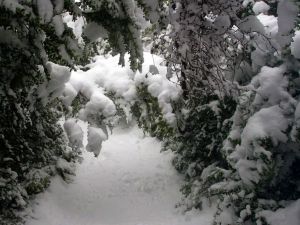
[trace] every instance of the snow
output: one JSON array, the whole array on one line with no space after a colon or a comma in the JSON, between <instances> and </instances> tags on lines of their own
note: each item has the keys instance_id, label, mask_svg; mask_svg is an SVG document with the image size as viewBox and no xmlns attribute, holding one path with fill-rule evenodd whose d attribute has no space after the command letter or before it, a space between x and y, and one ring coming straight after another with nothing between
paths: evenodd
<instances>
[{"instance_id":1,"label":"snow","mask_svg":"<svg viewBox=\"0 0 300 225\"><path fill-rule=\"evenodd\" d=\"M216 223L222 225L234 224L234 220L232 215L234 215L234 211L232 207L227 207L229 208L225 208L216 219Z\"/></svg>"},{"instance_id":2,"label":"snow","mask_svg":"<svg viewBox=\"0 0 300 225\"><path fill-rule=\"evenodd\" d=\"M100 152L102 146L102 142L106 140L107 140L107 136L104 131L100 128L89 126L88 129L88 143L86 147L86 150L90 152L93 152L95 156L98 156Z\"/></svg>"},{"instance_id":3,"label":"snow","mask_svg":"<svg viewBox=\"0 0 300 225\"><path fill-rule=\"evenodd\" d=\"M103 94L97 91L94 91L91 96L90 99L90 101L86 104L85 108L80 110L79 115L79 117L83 120L88 121L90 116L100 114L104 115L104 117L106 117L113 116L116 112L116 108L114 104L111 99L110 99Z\"/></svg>"},{"instance_id":4,"label":"snow","mask_svg":"<svg viewBox=\"0 0 300 225\"><path fill-rule=\"evenodd\" d=\"M295 225L300 224L300 199L294 201L289 204L284 208L281 208L277 210L274 212L267 210L260 212L261 216L265 217L266 221L271 225Z\"/></svg>"},{"instance_id":5,"label":"snow","mask_svg":"<svg viewBox=\"0 0 300 225\"><path fill-rule=\"evenodd\" d=\"M63 126L68 138L71 145L78 148L82 147L83 139L83 132L80 126L76 120L76 119L71 118L67 120L66 120Z\"/></svg>"},{"instance_id":6,"label":"snow","mask_svg":"<svg viewBox=\"0 0 300 225\"><path fill-rule=\"evenodd\" d=\"M51 0L36 0L37 10L38 8L38 13L42 22L45 23L46 23L50 22L53 16L53 6L51 2Z\"/></svg>"},{"instance_id":7,"label":"snow","mask_svg":"<svg viewBox=\"0 0 300 225\"><path fill-rule=\"evenodd\" d=\"M1 0L0 2L0 6L5 6L3 7L12 11L14 14L16 11L16 9L23 9L23 7L20 3L19 5L19 1L17 0Z\"/></svg>"},{"instance_id":8,"label":"snow","mask_svg":"<svg viewBox=\"0 0 300 225\"><path fill-rule=\"evenodd\" d=\"M257 17L262 24L263 24L265 28L265 32L268 37L270 37L274 38L278 31L278 24L277 17L276 17L272 15L268 15L261 14L257 15Z\"/></svg>"},{"instance_id":9,"label":"snow","mask_svg":"<svg viewBox=\"0 0 300 225\"><path fill-rule=\"evenodd\" d=\"M64 25L62 17L63 16L57 15L52 18L52 23L54 26L56 35L59 36L61 36L63 34L64 30Z\"/></svg>"},{"instance_id":10,"label":"snow","mask_svg":"<svg viewBox=\"0 0 300 225\"><path fill-rule=\"evenodd\" d=\"M230 154L229 158L236 161L235 167L238 171L240 177L245 184L252 186L255 183L259 183L261 175L266 168L266 163L259 159L263 156L270 161L272 154L271 150L264 147L261 142L264 140L270 140L275 148L280 143L285 143L288 139L286 132L290 124L290 122L286 116L288 114L293 112L293 110L296 106L296 102L287 91L288 85L288 81L284 74L286 70L284 66L271 68L272 67L263 66L259 74L254 77L249 87L254 91L255 95L253 102L253 105L257 110L248 120L241 134L241 144L236 147L235 151ZM239 125L239 120L235 122ZM230 145L226 146L230 149Z\"/></svg>"},{"instance_id":11,"label":"snow","mask_svg":"<svg viewBox=\"0 0 300 225\"><path fill-rule=\"evenodd\" d=\"M278 4L278 9L277 7L278 15L278 25L279 29L278 31L277 40L281 47L286 47L284 46L289 45L292 39L291 31L292 31L296 22L299 10L299 8L293 0L280 0Z\"/></svg>"},{"instance_id":12,"label":"snow","mask_svg":"<svg viewBox=\"0 0 300 225\"><path fill-rule=\"evenodd\" d=\"M278 22L276 17L263 14L260 14L255 17L257 21L256 22L253 16L252 19L254 24L255 24L256 28L252 29L252 24L248 22L251 31L259 31L258 33L253 40L253 45L255 48L255 50L251 52L252 67L253 71L254 71L258 72L261 67L269 63L270 63L270 57L269 53L272 48L280 49L280 48L279 44L275 41L275 37L277 36L278 32Z\"/></svg>"},{"instance_id":13,"label":"snow","mask_svg":"<svg viewBox=\"0 0 300 225\"><path fill-rule=\"evenodd\" d=\"M70 68L53 63L49 61L48 63L47 61L46 68L47 70L50 75L50 77L49 81L44 82L39 88L38 92L39 96L44 104L48 103L50 97L52 100L53 98L61 96L64 91L65 87L65 83L67 83L70 78L71 75Z\"/></svg>"},{"instance_id":14,"label":"snow","mask_svg":"<svg viewBox=\"0 0 300 225\"><path fill-rule=\"evenodd\" d=\"M250 3L254 4L254 0L244 0L242 4L244 8L245 7L246 8Z\"/></svg>"},{"instance_id":15,"label":"snow","mask_svg":"<svg viewBox=\"0 0 300 225\"><path fill-rule=\"evenodd\" d=\"M253 10L256 15L263 13L267 13L270 8L270 6L266 3L263 1L257 1L253 6Z\"/></svg>"},{"instance_id":16,"label":"snow","mask_svg":"<svg viewBox=\"0 0 300 225\"><path fill-rule=\"evenodd\" d=\"M26 225L138 225L206 225L212 223L214 210L206 207L203 211L193 210L184 214L181 209L175 207L181 196L179 189L183 182L183 178L177 174L170 162L173 156L170 152L160 153L161 145L156 139L144 136L141 130L135 127L128 129L117 128L107 141L103 143L103 147L99 157L95 158L91 154L84 152L84 159L82 164L78 166L73 183L67 184L58 177L54 178L48 190L44 193L39 195L33 203L33 213L27 220Z\"/></svg>"},{"instance_id":17,"label":"snow","mask_svg":"<svg viewBox=\"0 0 300 225\"><path fill-rule=\"evenodd\" d=\"M79 16L78 16L74 21L73 16L66 12L63 16L63 20L67 25L69 27L73 30L73 32L76 38L82 41L82 37L81 36L83 32L83 27L85 22L83 17Z\"/></svg>"},{"instance_id":18,"label":"snow","mask_svg":"<svg viewBox=\"0 0 300 225\"><path fill-rule=\"evenodd\" d=\"M260 21L259 20L256 16L248 16L238 24L238 28L242 31L246 33L251 32L264 33L264 28Z\"/></svg>"},{"instance_id":19,"label":"snow","mask_svg":"<svg viewBox=\"0 0 300 225\"><path fill-rule=\"evenodd\" d=\"M298 59L300 59L300 31L296 31L295 34L295 36L293 38L293 42L291 44L291 52L294 57Z\"/></svg>"},{"instance_id":20,"label":"snow","mask_svg":"<svg viewBox=\"0 0 300 225\"><path fill-rule=\"evenodd\" d=\"M159 15L156 10L158 9L159 5L158 0L144 0L144 4L148 7L150 8L149 13L149 18L153 24L154 23L157 22L159 18Z\"/></svg>"},{"instance_id":21,"label":"snow","mask_svg":"<svg viewBox=\"0 0 300 225\"><path fill-rule=\"evenodd\" d=\"M67 63L72 64L72 60L66 49L65 45L64 44L60 44L62 45L59 45L58 49L60 54L63 60L64 59Z\"/></svg>"},{"instance_id":22,"label":"snow","mask_svg":"<svg viewBox=\"0 0 300 225\"><path fill-rule=\"evenodd\" d=\"M254 104L257 105L264 104L262 103L269 105L274 105L279 103L284 99L288 99L289 97L288 92L287 94L286 90L288 86L288 81L286 77L284 76L285 68L283 67L275 67L273 68L265 66L261 68L261 72L255 77L253 79L251 83L254 87L258 93L255 97Z\"/></svg>"},{"instance_id":23,"label":"snow","mask_svg":"<svg viewBox=\"0 0 300 225\"><path fill-rule=\"evenodd\" d=\"M245 184L251 187L252 185L253 187L253 182L256 183L258 183L260 177L258 172L257 171L256 163L255 160L251 160L241 159L237 162L236 166L236 170L237 168L240 177ZM241 151L241 148L238 148L237 151Z\"/></svg>"},{"instance_id":24,"label":"snow","mask_svg":"<svg viewBox=\"0 0 300 225\"><path fill-rule=\"evenodd\" d=\"M73 100L74 100L77 95L77 91L75 89L70 83L67 83L65 86L65 88L63 94L60 98L62 101L64 105L69 106L71 105Z\"/></svg>"},{"instance_id":25,"label":"snow","mask_svg":"<svg viewBox=\"0 0 300 225\"><path fill-rule=\"evenodd\" d=\"M74 171L75 165L74 163L71 163L62 158L59 158L56 165L56 169L63 173L71 174L75 175L73 171Z\"/></svg>"},{"instance_id":26,"label":"snow","mask_svg":"<svg viewBox=\"0 0 300 225\"><path fill-rule=\"evenodd\" d=\"M231 26L230 16L229 18L229 16L225 14L223 16L222 14L220 15L215 19L214 23L213 23L216 29L218 30L217 33L222 34L228 30Z\"/></svg>"},{"instance_id":27,"label":"snow","mask_svg":"<svg viewBox=\"0 0 300 225\"><path fill-rule=\"evenodd\" d=\"M64 0L55 0L51 2L55 3L54 4L54 12L57 14L63 13L62 12L64 8Z\"/></svg>"},{"instance_id":28,"label":"snow","mask_svg":"<svg viewBox=\"0 0 300 225\"><path fill-rule=\"evenodd\" d=\"M95 41L99 38L108 38L108 32L104 27L100 25L95 22L90 22L92 23L88 23L84 30L84 36L85 34L90 41Z\"/></svg>"},{"instance_id":29,"label":"snow","mask_svg":"<svg viewBox=\"0 0 300 225\"><path fill-rule=\"evenodd\" d=\"M136 92L136 88L145 84L149 92L152 96L158 98L158 102L166 121L171 124L175 124L175 115L172 111L171 102L177 100L180 95L181 91L180 87L173 81L168 80L166 76L167 72L167 68L162 64L163 59L159 57L146 52L145 51L144 56L145 61L143 65L142 72L138 72L134 73L129 66L129 55L124 56L126 61L125 67L118 65L119 58L118 56L112 57L96 56L93 60L94 62L88 65L89 71L83 71L80 70L72 72L70 80L67 84L62 98L66 106L70 106L71 102L75 98L77 93L82 93L89 101L85 107L80 113L80 119L87 120L89 115L101 112L106 117L113 116L116 111L114 104L109 98L104 95L108 92L112 92L118 97L122 98L126 102L122 105L125 111L129 111L126 107L137 99Z\"/></svg>"}]
</instances>

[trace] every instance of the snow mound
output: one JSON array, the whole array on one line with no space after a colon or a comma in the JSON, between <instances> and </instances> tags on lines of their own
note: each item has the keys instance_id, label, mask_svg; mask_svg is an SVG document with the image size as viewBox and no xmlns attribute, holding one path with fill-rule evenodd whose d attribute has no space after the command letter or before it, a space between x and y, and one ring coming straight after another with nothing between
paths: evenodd
<instances>
[{"instance_id":1,"label":"snow mound","mask_svg":"<svg viewBox=\"0 0 300 225\"><path fill-rule=\"evenodd\" d=\"M215 208L204 208L203 211L193 210L183 214L181 209L174 207L180 200L181 194L179 189L183 182L183 178L177 173L171 163L173 156L171 152L160 153L161 143L153 138L145 137L142 131L135 127L130 129L116 129L107 141L103 143L103 148L98 159L87 153L83 154L84 160L78 167L73 183L67 184L58 177L54 179L46 192L39 195L34 203L34 210L28 219L26 225L138 225L203 225L212 224ZM85 129L85 136L88 131Z\"/></svg>"}]
</instances>

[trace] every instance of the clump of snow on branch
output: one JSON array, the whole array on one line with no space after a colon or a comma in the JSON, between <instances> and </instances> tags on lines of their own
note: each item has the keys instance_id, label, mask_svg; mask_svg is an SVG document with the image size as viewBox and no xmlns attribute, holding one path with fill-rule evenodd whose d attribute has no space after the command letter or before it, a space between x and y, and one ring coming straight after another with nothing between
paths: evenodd
<instances>
[{"instance_id":1,"label":"clump of snow on branch","mask_svg":"<svg viewBox=\"0 0 300 225\"><path fill-rule=\"evenodd\" d=\"M118 65L118 56L112 57L96 56L93 60L94 62L86 66L89 70L85 71L80 70L73 71L69 81L64 87L64 91L60 98L67 108L72 109L72 102L79 94L83 95L88 101L80 110L78 115L80 119L89 122L90 126L88 132L88 143L87 150L93 152L96 156L100 152L102 141L107 140L107 133L103 124L99 123L99 119L112 119L116 112L116 104L106 95L111 92L118 98L123 100L118 102L124 111L126 116L130 117L130 108L138 98L136 88L142 85L146 85L148 91L152 96L157 98L164 118L170 125L174 125L175 121L175 116L172 110L171 102L179 98L181 90L175 81L171 81L166 78L167 70L166 66L162 65L164 59L146 52L144 54L145 61L143 65L142 72L134 72L130 69L129 65L126 61L125 67ZM73 122L68 121L69 125L76 126ZM130 60L127 54L125 59ZM70 136L75 135L70 132Z\"/></svg>"},{"instance_id":2,"label":"clump of snow on branch","mask_svg":"<svg viewBox=\"0 0 300 225\"><path fill-rule=\"evenodd\" d=\"M93 152L95 156L98 156L100 152L102 146L102 142L108 139L107 135L103 130L103 129L95 127L89 126L88 131L88 143L86 147L86 150L90 152Z\"/></svg>"},{"instance_id":3,"label":"clump of snow on branch","mask_svg":"<svg viewBox=\"0 0 300 225\"><path fill-rule=\"evenodd\" d=\"M37 7L39 16L41 20L43 23L47 23L50 22L53 16L53 6L50 0L37 0L35 1L34 1Z\"/></svg>"},{"instance_id":4,"label":"clump of snow on branch","mask_svg":"<svg viewBox=\"0 0 300 225\"><path fill-rule=\"evenodd\" d=\"M255 2L255 4L253 6L253 10L256 15L260 14L261 13L267 13L269 11L270 7L268 4L263 1L257 1L259 2Z\"/></svg>"},{"instance_id":5,"label":"clump of snow on branch","mask_svg":"<svg viewBox=\"0 0 300 225\"><path fill-rule=\"evenodd\" d=\"M52 23L55 29L56 34L57 36L61 36L63 34L64 30L64 23L61 15L57 15L52 18Z\"/></svg>"},{"instance_id":6,"label":"clump of snow on branch","mask_svg":"<svg viewBox=\"0 0 300 225\"><path fill-rule=\"evenodd\" d=\"M41 85L40 85L38 93L39 93L39 97L45 105L50 100L60 96L63 92L65 88L65 84L69 81L71 73L69 68L65 66L63 66L50 62L49 61L46 65L47 72L50 74L50 79L45 82ZM40 71L43 72L45 71Z\"/></svg>"},{"instance_id":7,"label":"clump of snow on branch","mask_svg":"<svg viewBox=\"0 0 300 225\"><path fill-rule=\"evenodd\" d=\"M294 57L298 59L300 59L300 31L296 31L295 34L295 36L293 38L293 42L291 44L291 52Z\"/></svg>"},{"instance_id":8,"label":"clump of snow on branch","mask_svg":"<svg viewBox=\"0 0 300 225\"><path fill-rule=\"evenodd\" d=\"M113 103L109 98L105 96L105 93L110 92L115 93L117 97L121 97L128 103L133 103L136 98L136 87L142 84L146 85L150 94L154 97L158 97L159 104L167 121L171 123L173 120L173 116L171 105L171 101L178 99L181 91L175 82L170 81L166 78L167 68L161 65L162 61L161 57L153 56L148 53L144 53L145 57L145 62L143 65L143 72L138 72L134 73L128 66L122 67L118 65L118 57L114 57L106 58L102 56L97 56L94 58L95 62L88 65L90 69L86 72L82 71L73 72L70 80L67 84L62 98L67 107L70 105L79 92L89 99L89 101L81 112L81 119L87 120L89 114L100 111L101 109L105 117L114 115L115 109ZM153 67L153 61L159 74L152 74L148 69Z\"/></svg>"},{"instance_id":9,"label":"clump of snow on branch","mask_svg":"<svg viewBox=\"0 0 300 225\"><path fill-rule=\"evenodd\" d=\"M292 35L291 32L294 28L295 22L298 16L299 11L299 7L297 6L295 1L291 0L282 0L280 1L279 1L277 10L278 12L278 26L279 28L277 36L277 40L281 47L282 47L288 46L292 39Z\"/></svg>"},{"instance_id":10,"label":"clump of snow on branch","mask_svg":"<svg viewBox=\"0 0 300 225\"><path fill-rule=\"evenodd\" d=\"M76 120L76 119L71 118L66 121L65 122L63 126L69 140L69 142L72 148L77 149L83 147L83 131L81 127Z\"/></svg>"},{"instance_id":11,"label":"clump of snow on branch","mask_svg":"<svg viewBox=\"0 0 300 225\"><path fill-rule=\"evenodd\" d=\"M244 183L251 186L260 181L260 174L263 173L266 168L266 162L259 159L263 156L270 161L272 154L262 143L269 139L274 147L281 143L285 143L288 139L286 132L291 122L285 117L295 109L296 102L290 95L287 90L288 84L286 77L284 77L285 67L272 68L268 67L263 67L258 75L254 77L249 87L255 94L252 103L252 110L261 109L251 115L242 131L239 126L233 129L230 135L233 140L238 138L240 132L240 136L241 144L237 146L234 152L229 155L229 159L235 162L233 164L238 171L240 176ZM234 117L234 124L239 125L243 115L237 109L237 111Z\"/></svg>"}]
</instances>

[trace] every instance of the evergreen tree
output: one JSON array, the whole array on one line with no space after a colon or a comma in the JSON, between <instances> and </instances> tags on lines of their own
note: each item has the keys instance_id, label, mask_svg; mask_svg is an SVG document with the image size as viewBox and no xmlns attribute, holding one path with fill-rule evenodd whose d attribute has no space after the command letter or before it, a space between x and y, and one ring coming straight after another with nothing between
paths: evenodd
<instances>
[{"instance_id":1,"label":"evergreen tree","mask_svg":"<svg viewBox=\"0 0 300 225\"><path fill-rule=\"evenodd\" d=\"M277 35L265 28L254 14L257 9L252 11L256 3L249 1L176 1L173 6L176 10L171 14L173 26L171 47L166 57L173 72L177 75L182 88L185 111L180 118L177 134L165 142L167 148L171 148L176 154L174 166L185 175L187 181L182 190L187 197L187 208L201 208L204 201L208 198L219 202L214 224L259 224L268 223L263 210L275 210L282 205L282 200L295 200L299 198L299 178L296 164L299 163L298 141L294 136L297 129L295 112L298 100L298 94L295 80L299 76L298 61L290 52L293 31L297 25L299 8L298 3L291 1L280 1L271 5L269 13L277 12L279 29ZM289 177L289 182L283 182L283 177Z\"/></svg>"},{"instance_id":2,"label":"evergreen tree","mask_svg":"<svg viewBox=\"0 0 300 225\"><path fill-rule=\"evenodd\" d=\"M174 164L177 170L185 175L186 183L182 189L186 197L187 208L202 208L202 203L208 199L218 202L214 224L267 224L266 211L285 207L287 202L299 199L300 193L299 160L299 87L300 56L298 43L299 35L299 2L292 0L268 1L269 5L261 2L236 0L179 0L175 1L107 0L83 0L77 3L69 0L2 0L0 4L0 122L0 221L4 224L16 224L21 221L17 215L19 210L26 207L29 197L44 190L50 184L50 176L59 173L66 181L72 173L73 162L77 160L82 147L83 133L77 122L77 117L89 123L87 150L99 154L102 142L108 137L106 128L117 112L122 115L122 107L118 105L115 93L111 93L111 99L101 93L101 97L88 95L83 90L75 91L68 100L62 94L72 90L64 87L76 65L85 63L103 47L112 54L120 54L120 64L124 66L124 57L127 52L130 56L130 66L133 71L141 70L143 61L141 30L149 19L153 25L144 33L147 39L147 31L154 31L157 39L152 45L153 51L164 55L168 68L168 79L176 76L182 90L182 98L167 96L168 101L161 101L160 96L151 92L151 82L137 84L137 98L130 109L144 130L164 141L166 149L172 149L175 153ZM255 14L268 13L278 18L278 33L263 26ZM65 20L67 15L75 20L80 18L86 21L82 34L74 33ZM154 78L158 70L153 64L148 74L149 79ZM65 121L63 128L59 123L60 119Z\"/></svg>"},{"instance_id":3,"label":"evergreen tree","mask_svg":"<svg viewBox=\"0 0 300 225\"><path fill-rule=\"evenodd\" d=\"M148 2L136 1L96 1L86 0L76 3L72 0L37 0L33 1L19 0L5 0L0 2L0 72L1 76L0 93L0 128L0 218L1 224L16 224L20 219L17 215L18 210L26 207L29 197L44 190L50 184L50 176L58 173L65 179L69 179L68 174L72 174L70 163L76 160L82 146L82 132L74 133L73 129L79 129L78 125L71 119L64 124L66 135L58 121L65 116L65 107L59 98L65 89L64 85L69 79L71 70L75 63L85 63L95 52L94 43L100 36L106 41L114 53L120 53L120 64L124 64L124 56L127 51L130 55L131 69L136 70L141 69L141 64L143 60L140 36L141 23L145 22L143 10L153 17L154 23L158 7ZM76 19L83 16L87 22L81 38L67 24L64 19L67 14ZM91 135L89 144L97 147L95 151L99 151L99 145L92 140L93 135ZM90 127L89 133L98 133L101 129Z\"/></svg>"}]
</instances>

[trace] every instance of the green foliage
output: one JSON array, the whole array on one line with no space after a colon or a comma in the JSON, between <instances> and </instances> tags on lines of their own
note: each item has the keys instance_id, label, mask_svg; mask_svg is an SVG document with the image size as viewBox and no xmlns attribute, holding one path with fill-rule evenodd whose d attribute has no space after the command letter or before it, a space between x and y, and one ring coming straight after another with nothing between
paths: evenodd
<instances>
[{"instance_id":1,"label":"green foliage","mask_svg":"<svg viewBox=\"0 0 300 225\"><path fill-rule=\"evenodd\" d=\"M219 166L226 168L228 167L226 160L221 151L223 142L227 136L232 123L230 120L236 107L235 101L231 97L226 96L223 101L217 100L216 96L210 96L211 101L207 100L206 104L201 102L201 98L195 101L200 101L196 107L191 109L187 117L184 122L184 127L180 128L180 133L176 135L173 141L179 144L175 145L175 149L171 146L172 150L177 154L173 162L177 170L185 174L188 179L199 176L205 168L213 163L217 162Z\"/></svg>"},{"instance_id":2,"label":"green foliage","mask_svg":"<svg viewBox=\"0 0 300 225\"><path fill-rule=\"evenodd\" d=\"M25 185L25 188L29 196L30 195L31 195L39 193L45 190L50 184L50 171L46 171L39 169L32 169L27 175L27 181Z\"/></svg>"},{"instance_id":3,"label":"green foliage","mask_svg":"<svg viewBox=\"0 0 300 225\"><path fill-rule=\"evenodd\" d=\"M300 193L298 185L300 180L299 169L300 158L297 152L293 148L294 143L290 143L284 146L275 146L269 145L269 148L265 148L269 151L272 151L273 153L272 159L268 161L264 159L268 165L268 168L261 174L262 178L260 182L256 187L256 191L258 198L271 199L276 201L287 200L294 200L300 198Z\"/></svg>"},{"instance_id":4,"label":"green foliage","mask_svg":"<svg viewBox=\"0 0 300 225\"><path fill-rule=\"evenodd\" d=\"M143 10L150 14L150 8L141 1L100 1L86 0L76 3L72 0L65 0L63 9L58 13L55 8L53 18L42 18L50 15L41 15L37 1L17 1L15 6L6 2L0 2L0 82L0 198L0 223L15 224L20 220L17 215L18 210L22 210L27 204L28 198L44 190L49 186L51 175L58 174L66 180L70 180L74 170L72 163L78 159L80 152L76 147L70 148L62 127L57 123L61 117L77 116L79 111L89 100L79 93L69 108L64 107L59 100L45 90L53 75L47 69L50 62L74 68L74 63L82 64L89 62L90 58L99 52L115 54L120 54L120 64L124 65L124 55L128 52L130 56L131 69L140 70L143 62L140 22L136 16L136 11ZM95 22L102 26L107 32L107 38L93 42L84 37L79 43L73 32L62 19L62 13L67 13L75 19L82 15L88 23ZM104 121L103 116L96 115L94 119L100 125L106 123L111 125L112 121ZM118 113L122 118L125 114L121 107L117 104ZM58 3L52 0L49 7L54 6ZM166 127L160 116L159 124ZM59 27L54 20L54 15L58 19ZM141 9L136 8L141 5Z\"/></svg>"},{"instance_id":5,"label":"green foliage","mask_svg":"<svg viewBox=\"0 0 300 225\"><path fill-rule=\"evenodd\" d=\"M115 4L109 1L104 1L100 4L94 3L94 1L87 0L82 2L82 7L85 8L90 7L93 11L83 13L87 20L95 22L104 27L108 32L108 40L109 44L113 51L113 54L120 54L120 59L119 64L124 66L124 56L126 52L130 52L130 67L134 70L141 70L141 66L143 62L143 56L141 52L141 47L138 41L139 33L139 29L133 18L128 13L127 7L131 7L122 2L118 2L118 4ZM125 14L125 17L120 15Z\"/></svg>"},{"instance_id":6,"label":"green foliage","mask_svg":"<svg viewBox=\"0 0 300 225\"><path fill-rule=\"evenodd\" d=\"M48 60L70 65L71 62L65 62L58 50L59 45L66 44L74 37L68 28L61 37L56 36L52 24L43 24L35 13L29 9L27 3L23 2L25 8L19 8L15 11L0 5L0 33L8 38L0 42L0 115L0 191L1 195L0 208L0 222L6 224L15 224L21 220L16 213L25 207L30 196L38 193L47 188L50 182L50 177L56 173L55 166L58 159L66 156L67 143L62 128L58 123L61 113L57 109L60 103L55 99L51 102L43 102L39 97L39 86L48 81L50 77L45 65ZM74 154L69 160L75 160L78 155Z\"/></svg>"},{"instance_id":7,"label":"green foliage","mask_svg":"<svg viewBox=\"0 0 300 225\"><path fill-rule=\"evenodd\" d=\"M24 208L26 204L26 200L28 199L28 196L26 191L19 182L17 173L8 168L9 169L1 168L0 173L0 214L1 221L0 222L1 225L7 224L8 225L12 224L16 224L21 220L15 215L15 210L18 210Z\"/></svg>"},{"instance_id":8,"label":"green foliage","mask_svg":"<svg viewBox=\"0 0 300 225\"><path fill-rule=\"evenodd\" d=\"M129 104L121 98L122 97L117 96L115 92L110 91L104 94L108 97L113 101L116 108L116 112L112 121L108 121L107 125L112 129L114 127L118 125L127 127L125 126L129 125L131 118L128 118L129 115L125 114L126 108L130 108L130 104Z\"/></svg>"},{"instance_id":9,"label":"green foliage","mask_svg":"<svg viewBox=\"0 0 300 225\"><path fill-rule=\"evenodd\" d=\"M71 113L72 117L76 117L77 116L79 111L82 107L84 104L85 106L88 101L88 100L82 93L78 93L74 100L72 101L71 108L72 106Z\"/></svg>"},{"instance_id":10,"label":"green foliage","mask_svg":"<svg viewBox=\"0 0 300 225\"><path fill-rule=\"evenodd\" d=\"M146 85L142 85L137 88L137 96L138 98L131 108L132 113L138 122L138 126L148 133L152 136L156 137L161 140L171 137L174 133L174 128L169 125L164 119L159 106L157 98L153 97L148 91Z\"/></svg>"}]
</instances>

